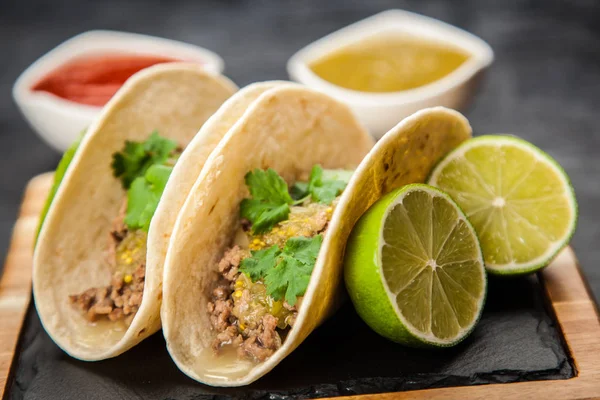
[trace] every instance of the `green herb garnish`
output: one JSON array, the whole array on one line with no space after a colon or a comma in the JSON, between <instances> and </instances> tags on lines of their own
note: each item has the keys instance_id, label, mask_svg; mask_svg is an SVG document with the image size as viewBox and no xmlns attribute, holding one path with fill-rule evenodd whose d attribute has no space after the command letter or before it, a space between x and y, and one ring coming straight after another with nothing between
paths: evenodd
<instances>
[{"instance_id":1,"label":"green herb garnish","mask_svg":"<svg viewBox=\"0 0 600 400\"><path fill-rule=\"evenodd\" d=\"M309 182L296 182L289 190L285 181L272 169L264 170L256 169L246 174L245 181L252 198L243 200L240 207L241 216L249 220L252 224L252 232L258 234L270 231L277 223L288 219L290 211L289 205L299 204L310 198L314 201L325 204L330 204L345 188L353 172L346 170L324 170L320 165L315 165L311 171Z\"/></svg>"},{"instance_id":2,"label":"green herb garnish","mask_svg":"<svg viewBox=\"0 0 600 400\"><path fill-rule=\"evenodd\" d=\"M268 231L279 222L287 219L290 211L289 204L293 203L286 182L274 170L269 168L267 171L256 169L246 174L245 181L252 197L251 199L244 199L240 206L240 212L242 217L248 219L252 224L252 229L253 233L262 233Z\"/></svg>"},{"instance_id":3,"label":"green herb garnish","mask_svg":"<svg viewBox=\"0 0 600 400\"><path fill-rule=\"evenodd\" d=\"M308 191L310 194L313 201L326 204L330 204L345 188L350 178L351 174L346 173L344 176L340 176L346 180L338 179L338 176L332 175L337 171L330 170L325 173L321 166L315 165L311 172L308 187Z\"/></svg>"},{"instance_id":4,"label":"green herb garnish","mask_svg":"<svg viewBox=\"0 0 600 400\"><path fill-rule=\"evenodd\" d=\"M160 165L152 165L147 170L143 177L137 177L132 183L127 193L127 211L124 221L129 229L141 229L148 232L150 223L158 204L173 168L168 166Z\"/></svg>"},{"instance_id":5,"label":"green herb garnish","mask_svg":"<svg viewBox=\"0 0 600 400\"><path fill-rule=\"evenodd\" d=\"M275 245L267 249L252 252L252 256L241 260L240 270L251 278L253 282L263 278L268 293L276 302L285 298L289 305L294 306L297 301L297 297L304 295L308 286L310 279L323 239L321 235L317 235L311 238L303 237L293 237L287 240L282 251Z\"/></svg>"},{"instance_id":6,"label":"green herb garnish","mask_svg":"<svg viewBox=\"0 0 600 400\"><path fill-rule=\"evenodd\" d=\"M289 192L293 200L297 203L298 203L302 202L308 198L308 182L303 182L299 181L297 182L296 182L290 187Z\"/></svg>"},{"instance_id":7,"label":"green herb garnish","mask_svg":"<svg viewBox=\"0 0 600 400\"><path fill-rule=\"evenodd\" d=\"M241 266L240 270L248 275L252 280L254 282L264 277L267 273L270 270L278 263L277 258L280 256L281 252L278 246L274 244L274 246L264 249L252 252L252 256L246 258L241 261Z\"/></svg>"},{"instance_id":8,"label":"green herb garnish","mask_svg":"<svg viewBox=\"0 0 600 400\"><path fill-rule=\"evenodd\" d=\"M120 152L113 154L112 169L115 177L120 179L124 188L128 189L136 178L143 176L152 165L164 165L177 147L176 142L160 136L155 130L146 141L140 142L126 141L124 149Z\"/></svg>"},{"instance_id":9,"label":"green herb garnish","mask_svg":"<svg viewBox=\"0 0 600 400\"><path fill-rule=\"evenodd\" d=\"M330 204L345 188L353 172L348 170L325 170L319 165L315 165L312 169L308 183L298 182L293 185L290 191L294 200L301 200L310 197L313 201L325 204Z\"/></svg>"}]
</instances>

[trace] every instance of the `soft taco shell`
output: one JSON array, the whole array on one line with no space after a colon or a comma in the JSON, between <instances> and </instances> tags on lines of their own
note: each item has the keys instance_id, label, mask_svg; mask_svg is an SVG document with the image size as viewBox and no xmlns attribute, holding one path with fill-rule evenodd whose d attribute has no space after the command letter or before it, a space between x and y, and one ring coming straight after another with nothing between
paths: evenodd
<instances>
[{"instance_id":1,"label":"soft taco shell","mask_svg":"<svg viewBox=\"0 0 600 400\"><path fill-rule=\"evenodd\" d=\"M36 307L44 328L56 343L71 356L84 360L99 360L115 356L127 350L160 328L160 314L162 269L161 258L149 253L146 265L146 282L141 306L128 328L124 323L105 320L90 323L68 302L68 295L78 293L92 287L100 287L109 285L111 274L105 259L107 237L125 195L119 180L113 177L111 167L112 154L122 149L126 140L144 141L153 130L186 146L206 121L238 88L228 79L205 72L200 66L182 63L168 63L148 68L134 75L109 102L89 129L76 153L52 204L40 233L34 255L33 284ZM164 247L172 229L171 204L175 207L183 202L207 156L225 132L221 130L213 130L204 137L197 137L177 164L169 183L171 192L161 204L155 215L168 214L167 218L159 218L160 224L151 223L147 248ZM186 165L192 169L187 173Z\"/></svg>"},{"instance_id":2,"label":"soft taco shell","mask_svg":"<svg viewBox=\"0 0 600 400\"><path fill-rule=\"evenodd\" d=\"M443 107L435 107L421 110L404 119L382 137L360 164L354 173L341 199L336 212L344 214L343 224L338 227L344 246L351 230L356 222L369 207L384 195L407 184L425 182L430 172L441 158L472 135L472 129L467 119L457 111Z\"/></svg>"},{"instance_id":3,"label":"soft taco shell","mask_svg":"<svg viewBox=\"0 0 600 400\"><path fill-rule=\"evenodd\" d=\"M337 289L341 280L341 271L330 261L326 267L317 265L302 306L298 321L281 348L267 361L248 371L237 371L237 378L224 381L209 375L210 362L206 362L206 350L212 352L210 345L213 337L207 309L208 289L216 278L216 264L231 241L239 223L239 204L247 194L243 176L254 168L273 168L286 180L291 181L308 172L317 163L326 168L355 168L373 145L372 139L347 107L325 95L293 84L288 84L267 91L257 98L211 154L181 211L176 223L165 264L162 316L164 333L171 356L182 371L194 379L213 385L234 386L250 383L267 372L296 347L334 309ZM304 318L310 308L310 319ZM335 257L332 253L328 260L334 261Z\"/></svg>"},{"instance_id":4,"label":"soft taco shell","mask_svg":"<svg viewBox=\"0 0 600 400\"><path fill-rule=\"evenodd\" d=\"M165 267L164 301L162 310L163 328L169 352L180 369L189 376L204 383L217 386L239 386L249 384L267 373L292 351L335 309L337 296L342 280L342 261L345 244L352 227L365 210L386 192L409 183L424 181L430 169L441 157L471 135L471 129L466 119L459 113L443 108L423 110L404 120L393 129L370 151L359 165L333 214L295 324L281 347L264 363L236 370L233 363L215 368L206 355L213 336L207 310L208 290L215 276L214 264L222 254L239 222L238 212L241 199L247 195L244 183L244 173L254 168L273 168L290 181L319 162L326 168L355 167L371 146L371 141L347 109L335 101L306 89L283 87L269 91L262 95L228 134L209 158L187 200L176 223ZM228 368L230 372L227 379L216 377Z\"/></svg>"},{"instance_id":5,"label":"soft taco shell","mask_svg":"<svg viewBox=\"0 0 600 400\"><path fill-rule=\"evenodd\" d=\"M149 276L146 272L145 291L158 295L159 307L161 302L163 269L170 237L179 212L210 154L219 142L243 114L251 103L264 92L285 82L282 81L269 81L249 85L230 98L209 118L189 144L175 166L168 181L154 216L153 216L148 234L147 264L151 263L155 268L155 272ZM160 323L160 313L152 313L156 320L153 324Z\"/></svg>"}]
</instances>

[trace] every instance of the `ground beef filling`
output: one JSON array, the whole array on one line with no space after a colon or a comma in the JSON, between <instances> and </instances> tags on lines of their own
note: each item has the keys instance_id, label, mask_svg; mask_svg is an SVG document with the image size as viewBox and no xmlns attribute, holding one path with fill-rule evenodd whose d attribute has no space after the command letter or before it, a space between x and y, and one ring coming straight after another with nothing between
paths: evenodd
<instances>
[{"instance_id":1,"label":"ground beef filling","mask_svg":"<svg viewBox=\"0 0 600 400\"><path fill-rule=\"evenodd\" d=\"M286 302L275 301L267 295L265 286L261 281L253 282L244 274L239 272L240 262L251 254L249 250L235 245L225 252L218 265L219 280L210 295L211 300L208 304L211 324L216 336L211 346L217 352L225 346L236 346L239 358L262 362L269 358L282 344L282 336L294 325L298 312L296 306L292 307ZM289 219L281 223L270 232L261 236L248 237L248 247L254 251L276 244L282 246L289 237L298 236L311 237L326 230L332 211L332 206L309 204L308 206L292 207ZM250 227L242 222L242 229L248 233ZM302 302L299 298L297 305Z\"/></svg>"},{"instance_id":2,"label":"ground beef filling","mask_svg":"<svg viewBox=\"0 0 600 400\"><path fill-rule=\"evenodd\" d=\"M69 296L70 302L77 308L84 312L87 319L92 322L96 321L101 317L106 317L112 321L124 320L128 326L141 305L144 286L145 274L145 265L138 266L134 273L131 277L131 281L127 284L122 273L118 272L113 275L111 285L105 287L95 288L91 288L80 294Z\"/></svg>"},{"instance_id":3,"label":"ground beef filling","mask_svg":"<svg viewBox=\"0 0 600 400\"><path fill-rule=\"evenodd\" d=\"M256 307L256 301L260 302L266 297L266 293L259 299L260 293L257 294L255 289L249 280L245 282L247 287L241 286L245 276L238 271L239 265L242 259L250 255L250 251L234 246L225 252L223 259L219 262L219 271L221 278L211 294L211 301L207 304L212 327L217 333L212 345L213 349L218 352L224 345L232 345L237 347L239 357L260 362L265 360L281 347L282 341L278 328L281 316L277 317L270 313L271 309L267 307ZM286 325L292 326L298 311L288 305L288 313L294 317L288 319ZM233 297L233 293L239 293L239 297Z\"/></svg>"},{"instance_id":4,"label":"ground beef filling","mask_svg":"<svg viewBox=\"0 0 600 400\"><path fill-rule=\"evenodd\" d=\"M123 320L129 326L141 304L145 281L146 232L140 231L128 231L123 222L126 209L126 202L121 208L119 215L113 223L113 227L109 235L107 254L107 261L113 273L110 285L102 287L95 287L88 289L81 293L69 296L69 300L72 305L83 312L88 320L92 322L102 318L106 318L111 321Z\"/></svg>"}]
</instances>

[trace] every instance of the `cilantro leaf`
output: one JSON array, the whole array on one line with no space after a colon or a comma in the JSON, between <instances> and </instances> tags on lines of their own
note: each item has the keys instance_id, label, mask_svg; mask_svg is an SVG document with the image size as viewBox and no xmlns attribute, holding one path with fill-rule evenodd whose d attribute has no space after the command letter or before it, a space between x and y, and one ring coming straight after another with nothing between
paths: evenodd
<instances>
[{"instance_id":1,"label":"cilantro leaf","mask_svg":"<svg viewBox=\"0 0 600 400\"><path fill-rule=\"evenodd\" d=\"M295 182L290 189L291 197L298 203L303 201L309 196L315 201L327 204L331 203L340 192L344 190L354 171L337 169L333 170L323 169L318 165L315 165L311 171L309 182Z\"/></svg>"},{"instance_id":2,"label":"cilantro leaf","mask_svg":"<svg viewBox=\"0 0 600 400\"><path fill-rule=\"evenodd\" d=\"M249 276L252 280L254 282L262 278L270 270L275 267L278 261L278 258L281 252L278 246L274 244L274 246L258 251L253 251L251 257L248 257L242 260L240 264L240 271Z\"/></svg>"},{"instance_id":3,"label":"cilantro leaf","mask_svg":"<svg viewBox=\"0 0 600 400\"><path fill-rule=\"evenodd\" d=\"M173 168L162 165L151 165L147 170L144 176L138 177L132 183L127 193L127 210L124 222L131 229L140 229L148 231L151 220L153 216Z\"/></svg>"},{"instance_id":4,"label":"cilantro leaf","mask_svg":"<svg viewBox=\"0 0 600 400\"><path fill-rule=\"evenodd\" d=\"M320 203L329 204L334 200L336 196L344 190L348 182L351 175L348 171L328 170L326 173L320 165L315 165L312 169L309 180L308 187L308 192L310 193L312 200Z\"/></svg>"},{"instance_id":5,"label":"cilantro leaf","mask_svg":"<svg viewBox=\"0 0 600 400\"><path fill-rule=\"evenodd\" d=\"M323 169L322 179L327 181L330 180L336 180L341 181L347 184L350 180L355 170L333 169Z\"/></svg>"},{"instance_id":6,"label":"cilantro leaf","mask_svg":"<svg viewBox=\"0 0 600 400\"><path fill-rule=\"evenodd\" d=\"M113 160L111 166L115 177L120 179L124 188L128 189L136 178L144 176L150 166L158 164L163 164L167 161L171 154L177 147L177 143L166 138L161 137L155 130L146 141L140 142L126 141L122 151L113 154Z\"/></svg>"},{"instance_id":7,"label":"cilantro leaf","mask_svg":"<svg viewBox=\"0 0 600 400\"><path fill-rule=\"evenodd\" d=\"M308 194L308 183L299 181L293 184L290 188L290 194L293 200L295 201L304 199Z\"/></svg>"},{"instance_id":8,"label":"cilantro leaf","mask_svg":"<svg viewBox=\"0 0 600 400\"><path fill-rule=\"evenodd\" d=\"M252 197L251 199L244 199L240 206L240 212L242 217L248 219L252 224L252 229L253 233L262 233L271 229L275 224L288 218L290 210L289 206L293 201L289 194L286 182L272 169L265 170L256 169L246 174L245 181Z\"/></svg>"},{"instance_id":9,"label":"cilantro leaf","mask_svg":"<svg viewBox=\"0 0 600 400\"><path fill-rule=\"evenodd\" d=\"M284 299L292 306L296 304L298 296L303 296L309 283L312 270L312 266L307 265L302 263L298 260L291 256L283 254L281 262L276 267L271 270L265 278L265 282L267 290L267 294L277 301Z\"/></svg>"},{"instance_id":10,"label":"cilantro leaf","mask_svg":"<svg viewBox=\"0 0 600 400\"><path fill-rule=\"evenodd\" d=\"M311 238L301 237L295 237L288 239L285 245L280 258L280 262L273 268L266 271L265 276L265 283L268 293L274 300L278 301L284 298L292 306L296 305L297 297L304 295L309 283L310 279L322 241L322 236L318 235Z\"/></svg>"},{"instance_id":11,"label":"cilantro leaf","mask_svg":"<svg viewBox=\"0 0 600 400\"><path fill-rule=\"evenodd\" d=\"M290 210L289 205L302 203L309 196L316 202L330 204L335 198L346 186L352 174L352 171L340 170L323 170L319 165L315 165L311 172L309 182L297 182L292 185L289 192L285 181L272 169L265 170L256 169L246 174L245 181L252 198L243 200L240 206L240 213L242 217L248 219L252 224L252 233L263 233L268 231L279 222L286 220L289 216Z\"/></svg>"},{"instance_id":12,"label":"cilantro leaf","mask_svg":"<svg viewBox=\"0 0 600 400\"><path fill-rule=\"evenodd\" d=\"M305 294L323 239L320 234L311 238L303 237L293 237L287 240L282 251L277 245L258 251L253 251L251 256L241 260L240 271L247 275L255 282L262 279L266 286L267 294L277 301L284 299L292 306L296 305L297 297Z\"/></svg>"},{"instance_id":13,"label":"cilantro leaf","mask_svg":"<svg viewBox=\"0 0 600 400\"><path fill-rule=\"evenodd\" d=\"M286 203L278 205L270 202L263 202L253 199L244 199L241 204L241 213L242 217L246 218L252 222L252 229L253 233L263 233L268 231L279 222L287 219L290 211L288 204Z\"/></svg>"},{"instance_id":14,"label":"cilantro leaf","mask_svg":"<svg viewBox=\"0 0 600 400\"><path fill-rule=\"evenodd\" d=\"M141 143L126 141L123 150L120 152L113 154L113 160L111 166L113 170L113 174L116 178L120 178L123 186L126 190L130 186L133 180L138 176L146 162L145 159L145 152Z\"/></svg>"},{"instance_id":15,"label":"cilantro leaf","mask_svg":"<svg viewBox=\"0 0 600 400\"><path fill-rule=\"evenodd\" d=\"M273 169L270 168L265 171L265 170L256 169L245 176L245 181L253 198L261 200L270 200L285 203L291 203L292 200L288 192L288 188L286 183L280 175Z\"/></svg>"},{"instance_id":16,"label":"cilantro leaf","mask_svg":"<svg viewBox=\"0 0 600 400\"><path fill-rule=\"evenodd\" d=\"M323 239L322 235L317 235L311 238L299 236L300 237L293 237L287 240L283 249L283 253L294 257L304 264L313 265L315 264Z\"/></svg>"}]
</instances>

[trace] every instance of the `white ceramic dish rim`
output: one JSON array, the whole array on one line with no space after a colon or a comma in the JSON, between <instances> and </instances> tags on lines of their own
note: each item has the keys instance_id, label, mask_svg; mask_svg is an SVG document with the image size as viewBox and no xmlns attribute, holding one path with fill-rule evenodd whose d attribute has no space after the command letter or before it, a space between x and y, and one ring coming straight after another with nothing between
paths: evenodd
<instances>
[{"instance_id":1,"label":"white ceramic dish rim","mask_svg":"<svg viewBox=\"0 0 600 400\"><path fill-rule=\"evenodd\" d=\"M80 104L43 91L31 91L32 86L47 74L62 65L69 60L84 55L123 53L124 54L157 55L182 59L182 61L201 61L206 70L219 75L223 71L224 65L223 59L217 54L207 49L187 43L169 39L141 34L127 32L106 30L90 30L77 35L63 42L38 59L25 70L17 79L13 87L13 96L18 103L36 102L51 108L60 108L62 112L67 109L92 119L102 107Z\"/></svg>"},{"instance_id":2,"label":"white ceramic dish rim","mask_svg":"<svg viewBox=\"0 0 600 400\"><path fill-rule=\"evenodd\" d=\"M346 102L374 107L385 105L410 103L437 96L463 83L479 71L491 65L494 59L493 49L480 38L466 31L436 19L403 10L387 10L352 24L325 36L303 48L293 55L288 62L287 69L291 78L309 86L326 92L338 98L343 98ZM465 50L472 56L458 68L446 76L429 84L416 88L398 92L382 93L372 93L356 91L338 86L319 77L307 66L310 62L342 47L380 33L386 34L392 32L399 32L440 42L444 42ZM401 25L408 23L406 28Z\"/></svg>"}]
</instances>

